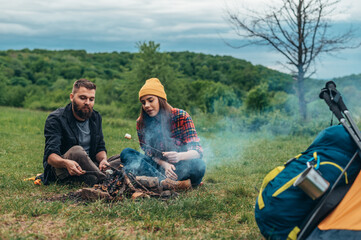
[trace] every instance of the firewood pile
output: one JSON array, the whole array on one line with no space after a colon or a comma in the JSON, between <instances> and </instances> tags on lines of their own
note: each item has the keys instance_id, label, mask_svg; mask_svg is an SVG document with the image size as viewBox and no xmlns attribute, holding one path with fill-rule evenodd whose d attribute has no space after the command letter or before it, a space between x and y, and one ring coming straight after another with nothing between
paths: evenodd
<instances>
[{"instance_id":1,"label":"firewood pile","mask_svg":"<svg viewBox=\"0 0 361 240\"><path fill-rule=\"evenodd\" d=\"M154 177L140 176L136 176L130 172L126 173L126 172L121 164L117 169L107 170L107 177L102 184L97 184L90 188L84 188L79 190L74 194L80 196L84 200L95 201L93 200L103 199L109 201L119 201L125 198L137 199L140 198L149 198L154 197L158 198L165 199L178 196L176 192L172 190L164 190L159 184L158 178Z\"/></svg>"},{"instance_id":2,"label":"firewood pile","mask_svg":"<svg viewBox=\"0 0 361 240\"><path fill-rule=\"evenodd\" d=\"M83 188L76 191L61 195L56 195L46 199L48 201L60 201L64 202L70 200L78 202L89 201L95 201L100 199L108 201L120 201L126 198L136 199L145 198L157 198L164 200L176 197L179 195L176 191L182 191L191 189L190 179L185 181L177 182L167 179L163 180L160 184L158 177L136 176L131 172L125 170L122 164L121 164L116 168L109 166L109 168L106 172L106 179L101 184L97 184L90 188ZM108 159L108 161L116 160L120 158L119 154Z\"/></svg>"},{"instance_id":3,"label":"firewood pile","mask_svg":"<svg viewBox=\"0 0 361 240\"><path fill-rule=\"evenodd\" d=\"M101 200L110 201L120 201L126 198L137 199L155 197L164 200L178 196L178 193L173 190L165 190L160 186L158 178L154 177L140 176L136 176L129 172L127 174L121 165L119 168L112 171L107 171L107 177L102 184L97 184L90 188L83 188L76 191L61 195L56 195L46 199L49 201L60 201L64 202L68 200L76 201L76 202Z\"/></svg>"}]
</instances>

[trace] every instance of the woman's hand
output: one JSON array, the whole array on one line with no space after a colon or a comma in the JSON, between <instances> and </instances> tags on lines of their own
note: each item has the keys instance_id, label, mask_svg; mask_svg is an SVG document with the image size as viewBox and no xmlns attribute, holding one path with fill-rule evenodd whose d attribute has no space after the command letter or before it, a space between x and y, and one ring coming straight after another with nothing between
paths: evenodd
<instances>
[{"instance_id":1,"label":"woman's hand","mask_svg":"<svg viewBox=\"0 0 361 240\"><path fill-rule=\"evenodd\" d=\"M163 157L165 157L168 161L170 163L177 163L182 160L181 157L181 153L173 151L169 152L163 152Z\"/></svg>"},{"instance_id":2,"label":"woman's hand","mask_svg":"<svg viewBox=\"0 0 361 240\"><path fill-rule=\"evenodd\" d=\"M169 162L174 164L179 162L180 161L187 160L196 159L201 157L199 153L195 150L189 150L186 152L177 152L173 151L167 152L163 152L163 158L164 156L167 160Z\"/></svg>"},{"instance_id":3,"label":"woman's hand","mask_svg":"<svg viewBox=\"0 0 361 240\"><path fill-rule=\"evenodd\" d=\"M173 180L177 180L178 177L177 174L173 171L176 170L175 166L172 164L161 160L160 159L159 164L164 168L166 177L167 177Z\"/></svg>"}]
</instances>

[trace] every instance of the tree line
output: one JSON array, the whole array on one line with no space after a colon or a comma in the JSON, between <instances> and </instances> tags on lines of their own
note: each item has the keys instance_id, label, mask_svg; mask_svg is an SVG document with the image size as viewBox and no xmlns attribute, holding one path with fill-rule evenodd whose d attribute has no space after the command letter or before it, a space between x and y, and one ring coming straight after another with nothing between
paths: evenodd
<instances>
[{"instance_id":1,"label":"tree line","mask_svg":"<svg viewBox=\"0 0 361 240\"><path fill-rule=\"evenodd\" d=\"M139 51L135 53L123 52L99 53L88 53L83 50L71 50L53 51L40 49L28 50L30 49L0 51L0 105L29 108L50 111L63 106L69 102L69 96L74 80L81 78L86 78L97 83L96 108L104 116L135 119L139 113L140 105L138 98L138 91L147 79L153 77L159 78L165 86L169 103L175 107L184 109L192 114L202 114L216 116L238 117L238 123L240 116L250 126L260 126L270 123L270 116L264 117L264 113L271 114L275 120L284 119L298 115L297 99L294 88L294 81L291 75L286 74L233 57L187 52L161 52L159 44L150 41L137 43ZM324 81L312 80L305 85L306 98L310 105L311 113L310 118L314 117L312 110L312 102L317 98L319 89L324 86ZM361 80L361 74L350 76L344 79L336 79L336 83L343 82L348 86L345 90L355 96L359 94L361 89L353 86Z\"/></svg>"},{"instance_id":2,"label":"tree line","mask_svg":"<svg viewBox=\"0 0 361 240\"><path fill-rule=\"evenodd\" d=\"M244 105L248 110L262 110L267 108L272 97L292 93L292 79L289 75L272 70L260 65L253 65L249 62L228 56L217 56L188 52L160 52L160 45L153 42L138 43L139 52L135 53L123 52L101 53L88 53L83 50L70 50L54 51L39 49L30 50L28 49L0 51L0 105L46 110L53 110L67 103L72 84L76 79L85 78L95 82L98 87L96 99L97 103L107 114L116 113L126 113L125 117L134 118L139 113L138 92L147 78L158 77L164 85L171 105L193 112L214 113L228 112L230 108L237 108Z\"/></svg>"}]
</instances>

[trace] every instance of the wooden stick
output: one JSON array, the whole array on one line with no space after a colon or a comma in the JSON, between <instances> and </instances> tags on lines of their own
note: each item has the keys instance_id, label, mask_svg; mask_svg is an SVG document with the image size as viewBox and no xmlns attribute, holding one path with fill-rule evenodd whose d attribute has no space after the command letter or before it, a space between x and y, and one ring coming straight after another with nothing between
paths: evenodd
<instances>
[{"instance_id":1,"label":"wooden stick","mask_svg":"<svg viewBox=\"0 0 361 240\"><path fill-rule=\"evenodd\" d=\"M132 138L126 138L126 139L135 141L136 142L140 142L138 143L143 144L152 149L161 153L163 153L163 152L153 147L152 147L149 145L143 142L138 141Z\"/></svg>"}]
</instances>

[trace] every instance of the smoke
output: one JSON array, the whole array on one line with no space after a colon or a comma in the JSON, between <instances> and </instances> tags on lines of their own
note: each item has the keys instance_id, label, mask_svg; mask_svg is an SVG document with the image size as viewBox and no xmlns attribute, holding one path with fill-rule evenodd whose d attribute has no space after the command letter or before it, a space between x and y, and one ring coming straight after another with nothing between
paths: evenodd
<instances>
[{"instance_id":1,"label":"smoke","mask_svg":"<svg viewBox=\"0 0 361 240\"><path fill-rule=\"evenodd\" d=\"M197 132L201 139L201 144L204 151L204 158L207 162L207 168L216 168L220 166L229 164L229 161L247 161L241 157L252 142L261 139L271 140L277 137L299 136L302 137L308 136L312 137L331 125L337 125L339 122L329 109L326 103L319 96L320 91L325 85L326 81L320 81L316 80L307 86L306 93L308 117L308 120L302 120L298 112L298 98L294 95L290 95L282 108L276 108L269 111L257 112L248 112L240 107L237 114L229 114L225 116L216 114L211 116L199 113L195 114L193 118L196 124ZM361 94L361 83L358 76L351 76L348 78L334 79L336 86L349 110L354 121L360 125L361 119L361 104L359 97Z\"/></svg>"},{"instance_id":2,"label":"smoke","mask_svg":"<svg viewBox=\"0 0 361 240\"><path fill-rule=\"evenodd\" d=\"M164 111L160 110L157 116L153 117L149 117L149 116L145 114L145 127L142 132L143 136L143 142L147 144L142 146L146 147L151 152L153 156L158 158L163 159L162 152L169 151L180 151L181 149L177 146L175 142L177 140L171 137L172 134L170 130L170 126L168 125L169 121L163 121L161 120L168 117ZM167 126L163 126L164 123Z\"/></svg>"},{"instance_id":3,"label":"smoke","mask_svg":"<svg viewBox=\"0 0 361 240\"><path fill-rule=\"evenodd\" d=\"M249 112L242 106L236 109L225 106L221 114L217 113L213 114L206 114L199 112L192 114L192 118L201 141L200 143L203 149L203 158L206 162L207 170L215 170L223 168L225 166L232 168L235 166L246 166L250 159L245 159L245 156L249 156L248 148L254 143L260 140L273 140L279 137L285 138L294 136L307 137L313 137L326 128L330 126L333 119L333 125L338 124L338 120L334 117L325 102L318 97L320 91L325 85L326 81L318 81L314 80L305 90L308 103L308 119L304 121L300 119L298 108L298 100L295 95L289 94L286 101L282 103L282 106L272 108L266 111ZM360 124L361 109L361 105L358 98L361 94L361 84L357 77L347 80L341 79L335 79L336 85L352 115L354 120ZM159 142L159 138L165 138L167 142L174 143L169 132L164 132L164 129L160 129L158 124L150 127L144 142L151 143L154 148L165 149L158 145L154 142ZM177 151L181 151L181 149L173 149Z\"/></svg>"},{"instance_id":4,"label":"smoke","mask_svg":"<svg viewBox=\"0 0 361 240\"><path fill-rule=\"evenodd\" d=\"M203 150L203 158L206 162L208 168L216 168L221 166L225 164L229 161L233 159L239 159L242 155L245 146L247 141L251 141L254 136L247 134L242 134L226 130L227 131L220 131L216 133L210 135L205 133L200 133L201 143Z\"/></svg>"}]
</instances>

